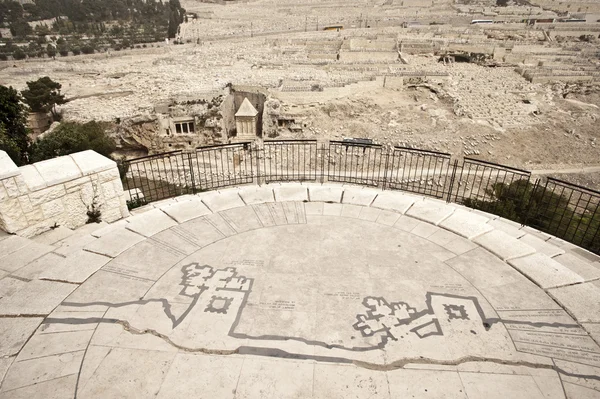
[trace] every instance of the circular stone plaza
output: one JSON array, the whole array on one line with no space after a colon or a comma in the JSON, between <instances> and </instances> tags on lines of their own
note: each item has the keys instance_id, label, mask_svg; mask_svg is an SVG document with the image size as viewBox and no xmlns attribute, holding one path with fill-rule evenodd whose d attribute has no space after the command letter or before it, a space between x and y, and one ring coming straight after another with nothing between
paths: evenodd
<instances>
[{"instance_id":1,"label":"circular stone plaza","mask_svg":"<svg viewBox=\"0 0 600 399\"><path fill-rule=\"evenodd\" d=\"M238 187L177 197L143 206L116 223L89 224L74 231L61 227L30 239L11 234L0 237L2 279L0 283L1 370L3 377L0 398L416 398L598 398L600 394L600 258L569 243L491 215L442 201L409 194L350 185L289 183Z\"/></svg>"}]
</instances>

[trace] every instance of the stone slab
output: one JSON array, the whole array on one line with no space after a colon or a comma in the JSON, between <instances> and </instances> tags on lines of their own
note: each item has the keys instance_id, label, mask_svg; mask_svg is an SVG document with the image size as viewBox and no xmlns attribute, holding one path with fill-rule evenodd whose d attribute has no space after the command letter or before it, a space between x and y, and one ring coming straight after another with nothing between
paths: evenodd
<instances>
[{"instance_id":1,"label":"stone slab","mask_svg":"<svg viewBox=\"0 0 600 399\"><path fill-rule=\"evenodd\" d=\"M272 186L265 185L263 186L247 186L239 188L239 196L243 199L244 203L248 205L255 204L260 204L264 203L275 202L275 200Z\"/></svg>"},{"instance_id":2,"label":"stone slab","mask_svg":"<svg viewBox=\"0 0 600 399\"><path fill-rule=\"evenodd\" d=\"M69 181L83 176L82 172L74 161L70 156L62 156L33 164L48 187Z\"/></svg>"},{"instance_id":3,"label":"stone slab","mask_svg":"<svg viewBox=\"0 0 600 399\"><path fill-rule=\"evenodd\" d=\"M94 223L89 223L77 228L73 230L75 233L82 234L90 234L90 235L99 230L110 225L105 221L100 221L102 222Z\"/></svg>"},{"instance_id":4,"label":"stone slab","mask_svg":"<svg viewBox=\"0 0 600 399\"><path fill-rule=\"evenodd\" d=\"M95 330L85 330L83 331L70 331L48 334L42 334L38 333L34 334L21 351L17 357L16 362L43 357L75 352L85 350Z\"/></svg>"},{"instance_id":5,"label":"stone slab","mask_svg":"<svg viewBox=\"0 0 600 399\"><path fill-rule=\"evenodd\" d=\"M312 362L290 361L278 361L276 367L274 361L267 358L263 359L252 358L246 360L242 367L236 391L236 397L248 399L253 398L264 397L287 399L311 397L313 390L313 370L314 366Z\"/></svg>"},{"instance_id":6,"label":"stone slab","mask_svg":"<svg viewBox=\"0 0 600 399\"><path fill-rule=\"evenodd\" d=\"M117 168L116 162L108 158L103 156L92 150L84 151L72 154L70 156L81 171L84 176L85 176L104 171L109 170L113 168Z\"/></svg>"},{"instance_id":7,"label":"stone slab","mask_svg":"<svg viewBox=\"0 0 600 399\"><path fill-rule=\"evenodd\" d=\"M600 263L591 263L570 253L566 253L552 258L556 261L565 266L586 280L592 280L600 278Z\"/></svg>"},{"instance_id":8,"label":"stone slab","mask_svg":"<svg viewBox=\"0 0 600 399\"><path fill-rule=\"evenodd\" d=\"M441 246L447 245L449 243L458 238L457 234L445 229L441 229L429 237L428 236L428 240L433 242Z\"/></svg>"},{"instance_id":9,"label":"stone slab","mask_svg":"<svg viewBox=\"0 0 600 399\"><path fill-rule=\"evenodd\" d=\"M126 225L126 229L137 233L146 237L151 237L159 232L179 224L176 221L160 209L154 209L152 210L140 215L133 216L128 219L129 223Z\"/></svg>"},{"instance_id":10,"label":"stone slab","mask_svg":"<svg viewBox=\"0 0 600 399\"><path fill-rule=\"evenodd\" d=\"M308 201L308 190L307 186L299 185L282 185L280 186L274 186L273 190L275 197L276 202L295 201L299 202Z\"/></svg>"},{"instance_id":11,"label":"stone slab","mask_svg":"<svg viewBox=\"0 0 600 399\"><path fill-rule=\"evenodd\" d=\"M310 201L314 202L318 201L318 202L341 203L343 192L344 194L344 188L342 187L327 185L323 186L319 185L308 185L309 195Z\"/></svg>"},{"instance_id":12,"label":"stone slab","mask_svg":"<svg viewBox=\"0 0 600 399\"><path fill-rule=\"evenodd\" d=\"M372 206L377 208L391 210L398 212L402 214L406 213L409 209L415 202L420 200L420 198L404 194L397 192L380 192L377 196L373 202Z\"/></svg>"},{"instance_id":13,"label":"stone slab","mask_svg":"<svg viewBox=\"0 0 600 399\"><path fill-rule=\"evenodd\" d=\"M74 283L82 283L103 266L112 259L105 256L82 250L78 250L70 254L65 258L48 268L40 274L39 279L44 280L50 280Z\"/></svg>"},{"instance_id":14,"label":"stone slab","mask_svg":"<svg viewBox=\"0 0 600 399\"><path fill-rule=\"evenodd\" d=\"M36 280L27 283L24 288L19 290L10 296L1 298L0 301L0 315L47 315L70 294L78 286L56 282Z\"/></svg>"},{"instance_id":15,"label":"stone slab","mask_svg":"<svg viewBox=\"0 0 600 399\"><path fill-rule=\"evenodd\" d=\"M562 305L581 323L600 323L600 287L597 281L557 288L549 290L550 295Z\"/></svg>"},{"instance_id":16,"label":"stone slab","mask_svg":"<svg viewBox=\"0 0 600 399\"><path fill-rule=\"evenodd\" d=\"M345 217L358 218L363 207L357 205L347 204L343 204L341 214L342 217Z\"/></svg>"},{"instance_id":17,"label":"stone slab","mask_svg":"<svg viewBox=\"0 0 600 399\"><path fill-rule=\"evenodd\" d=\"M500 218L495 219L491 219L488 223L489 224L498 230L500 230L509 235L515 238L519 238L527 234L525 231L521 230L521 225L515 222Z\"/></svg>"},{"instance_id":18,"label":"stone slab","mask_svg":"<svg viewBox=\"0 0 600 399\"><path fill-rule=\"evenodd\" d=\"M23 267L55 249L51 245L40 244L33 242L32 243L5 256L0 257L0 264L2 269L9 271L15 271Z\"/></svg>"},{"instance_id":19,"label":"stone slab","mask_svg":"<svg viewBox=\"0 0 600 399\"><path fill-rule=\"evenodd\" d=\"M139 242L143 241L144 237L141 235L125 229L117 229L97 239L84 247L85 250L114 258L126 250Z\"/></svg>"},{"instance_id":20,"label":"stone slab","mask_svg":"<svg viewBox=\"0 0 600 399\"><path fill-rule=\"evenodd\" d=\"M422 397L429 398L446 398L467 399L459 374L455 371L429 370L413 370L407 369L387 372L390 393L392 398L418 398Z\"/></svg>"},{"instance_id":21,"label":"stone slab","mask_svg":"<svg viewBox=\"0 0 600 399\"><path fill-rule=\"evenodd\" d=\"M56 379L62 377L78 373L82 362L85 350L72 352L21 361L17 361L13 363L3 382L0 392L9 391Z\"/></svg>"},{"instance_id":22,"label":"stone slab","mask_svg":"<svg viewBox=\"0 0 600 399\"><path fill-rule=\"evenodd\" d=\"M391 399L389 385L386 374L378 371L349 365L341 366L336 366L324 364L315 364L314 379L313 398L326 399L341 399L353 397L358 398L372 398Z\"/></svg>"},{"instance_id":23,"label":"stone slab","mask_svg":"<svg viewBox=\"0 0 600 399\"><path fill-rule=\"evenodd\" d=\"M41 274L51 267L64 259L63 257L51 252L44 255L29 263L25 266L11 273L11 276L20 278L26 280L31 280L38 279Z\"/></svg>"},{"instance_id":24,"label":"stone slab","mask_svg":"<svg viewBox=\"0 0 600 399\"><path fill-rule=\"evenodd\" d=\"M28 399L40 397L44 399L63 399L73 397L76 388L77 380L77 375L75 374L57 378L9 391L5 393L0 392L0 399Z\"/></svg>"},{"instance_id":25,"label":"stone slab","mask_svg":"<svg viewBox=\"0 0 600 399\"><path fill-rule=\"evenodd\" d=\"M32 165L26 165L19 168L24 181L30 191L36 191L47 187L46 183L36 168Z\"/></svg>"},{"instance_id":26,"label":"stone slab","mask_svg":"<svg viewBox=\"0 0 600 399\"><path fill-rule=\"evenodd\" d=\"M406 232L410 232L416 227L420 224L424 223L420 221L411 217L407 216L404 215L399 218L393 226L396 229L401 230ZM434 227L436 226L431 226Z\"/></svg>"},{"instance_id":27,"label":"stone slab","mask_svg":"<svg viewBox=\"0 0 600 399\"><path fill-rule=\"evenodd\" d=\"M577 248L572 248L570 251L581 258L593 263L595 262L599 262L600 264L600 255L595 254L580 247L575 247Z\"/></svg>"},{"instance_id":28,"label":"stone slab","mask_svg":"<svg viewBox=\"0 0 600 399\"><path fill-rule=\"evenodd\" d=\"M58 227L50 230L31 239L37 243L51 245L72 235L76 232L68 228L63 226Z\"/></svg>"},{"instance_id":29,"label":"stone slab","mask_svg":"<svg viewBox=\"0 0 600 399\"><path fill-rule=\"evenodd\" d=\"M102 270L99 270L74 291L64 302L86 304L93 302L108 302L115 303L139 300L144 294L154 283L153 281L119 274ZM89 311L101 309L106 311L106 306L95 306L75 307L74 310L84 310Z\"/></svg>"},{"instance_id":30,"label":"stone slab","mask_svg":"<svg viewBox=\"0 0 600 399\"><path fill-rule=\"evenodd\" d=\"M597 399L598 395L598 391L596 389L585 387L574 383L564 382L564 389L567 399Z\"/></svg>"},{"instance_id":31,"label":"stone slab","mask_svg":"<svg viewBox=\"0 0 600 399\"><path fill-rule=\"evenodd\" d=\"M15 235L11 235L0 241L0 257L3 257L12 253L32 243L33 241L29 239Z\"/></svg>"},{"instance_id":32,"label":"stone slab","mask_svg":"<svg viewBox=\"0 0 600 399\"><path fill-rule=\"evenodd\" d=\"M583 278L566 267L547 256L541 253L537 253L523 257L509 260L508 263L527 276L542 288L552 288L577 283L584 282Z\"/></svg>"},{"instance_id":33,"label":"stone slab","mask_svg":"<svg viewBox=\"0 0 600 399\"><path fill-rule=\"evenodd\" d=\"M460 376L468 398L486 398L491 399L516 398L518 397L532 399L544 399L546 398L538 386L533 376L523 375L490 374L480 373L469 373L461 372Z\"/></svg>"},{"instance_id":34,"label":"stone slab","mask_svg":"<svg viewBox=\"0 0 600 399\"><path fill-rule=\"evenodd\" d=\"M18 354L21 349L33 334L44 319L40 317L30 317L26 318L0 318L0 357L11 356Z\"/></svg>"},{"instance_id":35,"label":"stone slab","mask_svg":"<svg viewBox=\"0 0 600 399\"><path fill-rule=\"evenodd\" d=\"M240 196L237 189L232 189L228 190L224 190L219 192L214 192L199 194L202 201L212 212L218 212L229 209L234 208L245 206L245 205Z\"/></svg>"},{"instance_id":36,"label":"stone slab","mask_svg":"<svg viewBox=\"0 0 600 399\"><path fill-rule=\"evenodd\" d=\"M308 202L304 204L304 206L306 215L323 215L324 206L324 202Z\"/></svg>"},{"instance_id":37,"label":"stone slab","mask_svg":"<svg viewBox=\"0 0 600 399\"><path fill-rule=\"evenodd\" d=\"M344 192L342 200L342 203L363 206L370 206L378 195L382 193L382 191L373 189L352 187L346 186L344 188Z\"/></svg>"},{"instance_id":38,"label":"stone slab","mask_svg":"<svg viewBox=\"0 0 600 399\"><path fill-rule=\"evenodd\" d=\"M413 234L423 238L428 238L439 231L440 231L440 228L431 223L422 221L418 221L417 225L410 231Z\"/></svg>"},{"instance_id":39,"label":"stone slab","mask_svg":"<svg viewBox=\"0 0 600 399\"><path fill-rule=\"evenodd\" d=\"M198 398L202 397L215 398L223 398L230 397L236 389L244 359L228 356L220 356L179 353L175 358L165 378L157 397L159 399L169 399L174 397L187 398ZM193 383L182 383L182 381L193 381ZM214 370L220 370L216 374Z\"/></svg>"},{"instance_id":40,"label":"stone slab","mask_svg":"<svg viewBox=\"0 0 600 399\"><path fill-rule=\"evenodd\" d=\"M0 180L7 179L19 175L20 173L19 169L5 151L0 151Z\"/></svg>"},{"instance_id":41,"label":"stone slab","mask_svg":"<svg viewBox=\"0 0 600 399\"><path fill-rule=\"evenodd\" d=\"M553 257L565 253L565 250L559 247L554 245L550 242L541 239L531 234L528 233L520 238L521 241L534 248L537 252L542 253L550 257Z\"/></svg>"},{"instance_id":42,"label":"stone slab","mask_svg":"<svg viewBox=\"0 0 600 399\"><path fill-rule=\"evenodd\" d=\"M391 211L381 210L376 220L377 223L384 224L382 225L392 226L400 219L401 215L395 212Z\"/></svg>"},{"instance_id":43,"label":"stone slab","mask_svg":"<svg viewBox=\"0 0 600 399\"><path fill-rule=\"evenodd\" d=\"M107 224L89 233L93 236L97 238L101 237L108 234L112 232L123 228L129 223L128 219L123 219L113 223ZM153 208L148 208L149 211Z\"/></svg>"},{"instance_id":44,"label":"stone slab","mask_svg":"<svg viewBox=\"0 0 600 399\"><path fill-rule=\"evenodd\" d=\"M153 397L158 393L171 364L175 357L175 353L156 351L149 351L119 348L114 348L99 365L96 371L88 380L85 386L80 391L78 397L85 398L103 397L108 398L126 397L131 398L140 398ZM128 378L122 378L125 374ZM193 380L188 382L193 384Z\"/></svg>"},{"instance_id":45,"label":"stone slab","mask_svg":"<svg viewBox=\"0 0 600 399\"><path fill-rule=\"evenodd\" d=\"M103 270L143 279L154 280L158 279L163 273L169 269L186 255L167 245L161 244L157 242L149 240L145 240L128 249L119 255L118 259L114 259L103 267Z\"/></svg>"},{"instance_id":46,"label":"stone slab","mask_svg":"<svg viewBox=\"0 0 600 399\"><path fill-rule=\"evenodd\" d=\"M439 226L449 230L459 235L468 239L472 239L480 235L493 230L492 226L488 224L489 219L477 214L458 209L446 219L441 222Z\"/></svg>"},{"instance_id":47,"label":"stone slab","mask_svg":"<svg viewBox=\"0 0 600 399\"><path fill-rule=\"evenodd\" d=\"M600 342L600 324L596 323L583 323L582 325L584 328L588 333L596 342Z\"/></svg>"},{"instance_id":48,"label":"stone slab","mask_svg":"<svg viewBox=\"0 0 600 399\"><path fill-rule=\"evenodd\" d=\"M344 205L335 203L324 203L323 206L323 215L330 216L340 216Z\"/></svg>"},{"instance_id":49,"label":"stone slab","mask_svg":"<svg viewBox=\"0 0 600 399\"><path fill-rule=\"evenodd\" d=\"M437 225L450 216L455 210L455 208L441 201L431 200L426 199L421 201L416 201L406 213L409 216Z\"/></svg>"},{"instance_id":50,"label":"stone slab","mask_svg":"<svg viewBox=\"0 0 600 399\"><path fill-rule=\"evenodd\" d=\"M53 252L64 257L65 257L72 253L82 249L87 246L87 245L96 241L96 237L86 233L82 232L80 233L78 232L70 236L53 244L55 248Z\"/></svg>"},{"instance_id":51,"label":"stone slab","mask_svg":"<svg viewBox=\"0 0 600 399\"><path fill-rule=\"evenodd\" d=\"M365 220L375 222L378 218L382 211L382 210L377 208L371 207L362 207L359 214L358 218L362 220Z\"/></svg>"},{"instance_id":52,"label":"stone slab","mask_svg":"<svg viewBox=\"0 0 600 399\"><path fill-rule=\"evenodd\" d=\"M494 230L477 237L473 241L487 249L504 260L511 259L528 255L535 253L535 249L504 232L499 230Z\"/></svg>"},{"instance_id":53,"label":"stone slab","mask_svg":"<svg viewBox=\"0 0 600 399\"><path fill-rule=\"evenodd\" d=\"M197 197L193 197L189 200L179 202L161 207L161 210L173 219L180 223L211 213L211 212L201 200Z\"/></svg>"},{"instance_id":54,"label":"stone slab","mask_svg":"<svg viewBox=\"0 0 600 399\"><path fill-rule=\"evenodd\" d=\"M544 241L546 241L552 238L553 237L549 234L539 231L539 230L529 226L524 226L520 228L522 229L521 230L528 234L532 235Z\"/></svg>"}]
</instances>

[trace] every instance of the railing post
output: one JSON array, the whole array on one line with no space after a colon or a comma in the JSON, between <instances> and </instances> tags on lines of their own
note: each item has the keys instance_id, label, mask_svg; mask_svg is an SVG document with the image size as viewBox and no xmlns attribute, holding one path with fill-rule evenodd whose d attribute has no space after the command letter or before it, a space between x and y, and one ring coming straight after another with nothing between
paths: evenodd
<instances>
[{"instance_id":1,"label":"railing post","mask_svg":"<svg viewBox=\"0 0 600 399\"><path fill-rule=\"evenodd\" d=\"M454 164L452 168L452 172L449 185L448 192L447 203L451 202L451 198L454 188L455 179L458 166L458 159L455 159Z\"/></svg>"},{"instance_id":2,"label":"railing post","mask_svg":"<svg viewBox=\"0 0 600 399\"><path fill-rule=\"evenodd\" d=\"M256 169L255 177L256 179L256 184L260 186L266 183L266 177L265 179L266 171L266 167L264 164L265 155L264 150L265 152L264 145L262 149L258 146L253 150L251 145L249 148L251 163L254 158ZM264 172L261 176L260 157L260 152L263 151L263 170Z\"/></svg>"},{"instance_id":3,"label":"railing post","mask_svg":"<svg viewBox=\"0 0 600 399\"><path fill-rule=\"evenodd\" d=\"M321 144L320 153L321 179L320 179L322 184L326 182L325 165L325 160L327 155L326 148L326 143L324 142L322 143Z\"/></svg>"},{"instance_id":4,"label":"railing post","mask_svg":"<svg viewBox=\"0 0 600 399\"><path fill-rule=\"evenodd\" d=\"M382 190L386 190L386 188L388 181L388 175L389 161L390 153L388 149L385 154L384 173L382 186Z\"/></svg>"},{"instance_id":5,"label":"railing post","mask_svg":"<svg viewBox=\"0 0 600 399\"><path fill-rule=\"evenodd\" d=\"M187 154L188 156L188 163L190 170L190 174L192 189L192 194L196 194L195 179L194 169L193 166L192 155L189 151ZM185 174L185 169L184 172Z\"/></svg>"}]
</instances>

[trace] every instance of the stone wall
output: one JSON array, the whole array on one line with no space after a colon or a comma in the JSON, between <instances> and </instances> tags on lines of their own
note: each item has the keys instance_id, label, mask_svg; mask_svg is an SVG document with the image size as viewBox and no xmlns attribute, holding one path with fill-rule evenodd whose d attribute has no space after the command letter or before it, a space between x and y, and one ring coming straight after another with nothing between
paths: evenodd
<instances>
[{"instance_id":1,"label":"stone wall","mask_svg":"<svg viewBox=\"0 0 600 399\"><path fill-rule=\"evenodd\" d=\"M88 211L99 210L101 221L113 222L129 215L125 196L116 163L93 151L89 150L36 163L18 168L4 151L0 151L0 229L26 237L30 237L51 229L55 226L64 226L70 228L76 228L88 223Z\"/></svg>"}]
</instances>

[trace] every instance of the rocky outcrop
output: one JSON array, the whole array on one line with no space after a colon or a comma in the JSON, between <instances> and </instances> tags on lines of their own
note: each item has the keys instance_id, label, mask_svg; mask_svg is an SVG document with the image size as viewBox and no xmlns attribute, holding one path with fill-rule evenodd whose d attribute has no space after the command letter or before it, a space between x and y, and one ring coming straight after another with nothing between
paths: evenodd
<instances>
[{"instance_id":1,"label":"rocky outcrop","mask_svg":"<svg viewBox=\"0 0 600 399\"><path fill-rule=\"evenodd\" d=\"M126 156L131 157L147 155L157 145L158 135L158 121L156 116L152 115L146 115L126 119L117 124L109 131L109 135L114 139L117 145L117 152Z\"/></svg>"}]
</instances>

